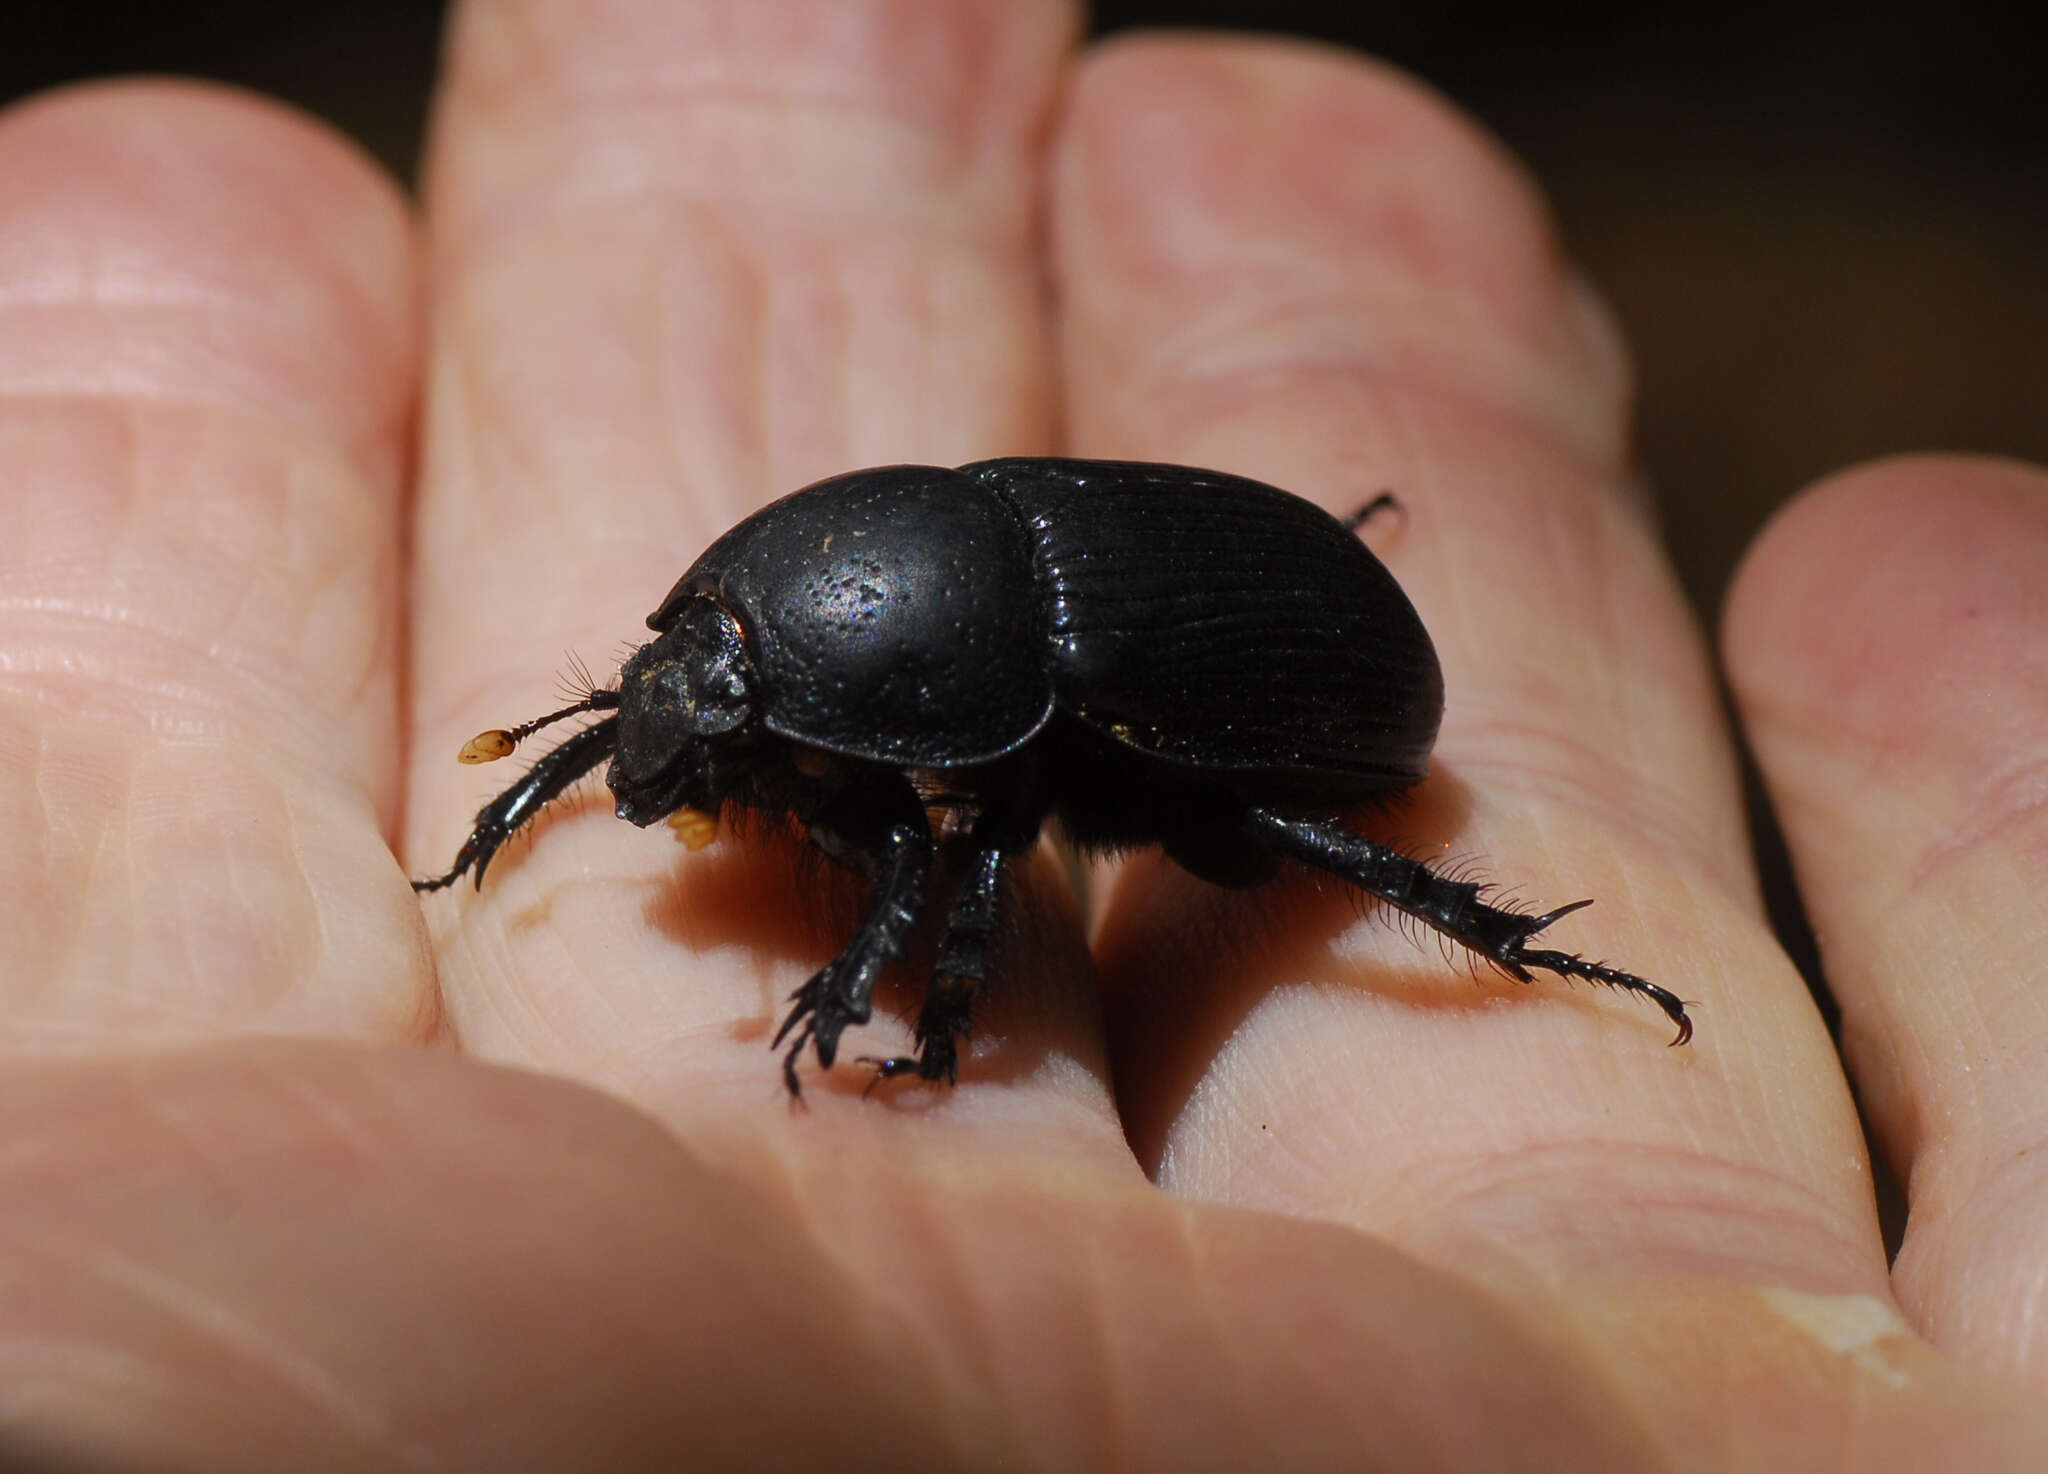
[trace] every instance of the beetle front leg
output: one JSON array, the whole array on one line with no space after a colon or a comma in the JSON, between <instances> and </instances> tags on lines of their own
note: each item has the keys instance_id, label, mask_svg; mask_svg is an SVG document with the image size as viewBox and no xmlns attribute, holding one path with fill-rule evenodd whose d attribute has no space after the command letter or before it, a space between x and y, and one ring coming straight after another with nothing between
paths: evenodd
<instances>
[{"instance_id":1,"label":"beetle front leg","mask_svg":"<svg viewBox=\"0 0 2048 1474\"><path fill-rule=\"evenodd\" d=\"M522 778L477 813L472 830L449 871L440 876L412 881L413 890L422 894L453 885L466 872L471 873L478 890L492 857L507 839L534 818L543 807L610 757L617 747L617 718L608 718L578 732L542 756Z\"/></svg>"},{"instance_id":2,"label":"beetle front leg","mask_svg":"<svg viewBox=\"0 0 2048 1474\"><path fill-rule=\"evenodd\" d=\"M847 1025L865 1023L871 1015L873 990L885 967L903 956L907 938L919 915L934 845L923 805L911 783L900 775L871 776L836 792L810 817L808 828L813 842L832 859L870 878L874 886L868 914L836 958L791 995L794 1005L771 1042L777 1047L795 1030L795 1038L784 1058L784 1081L793 1096L801 1093L795 1065L807 1043L813 1046L821 1068L832 1066L840 1034Z\"/></svg>"},{"instance_id":3,"label":"beetle front leg","mask_svg":"<svg viewBox=\"0 0 2048 1474\"><path fill-rule=\"evenodd\" d=\"M1477 883L1450 880L1412 857L1347 831L1331 821L1293 816L1257 807L1246 814L1250 836L1264 848L1287 859L1331 873L1425 923L1452 940L1490 960L1520 982L1532 982L1531 967L1569 978L1575 977L1643 996L1658 1006L1678 1029L1673 1045L1686 1044L1694 1030L1683 1001L1667 990L1635 975L1561 951L1528 948L1527 942L1560 918L1591 903L1583 900L1534 916L1489 905L1479 899L1483 888Z\"/></svg>"}]
</instances>

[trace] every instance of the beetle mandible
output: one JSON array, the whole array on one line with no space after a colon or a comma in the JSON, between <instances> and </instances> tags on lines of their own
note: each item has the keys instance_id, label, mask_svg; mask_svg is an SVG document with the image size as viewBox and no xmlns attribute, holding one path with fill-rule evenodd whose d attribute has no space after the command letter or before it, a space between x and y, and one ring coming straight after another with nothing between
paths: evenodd
<instances>
[{"instance_id":1,"label":"beetle mandible","mask_svg":"<svg viewBox=\"0 0 2048 1474\"><path fill-rule=\"evenodd\" d=\"M646 622L657 636L625 660L617 685L514 729L483 732L462 750L463 761L491 761L546 725L587 711L612 713L561 742L483 810L447 873L413 883L422 893L483 876L496 850L546 803L606 761L617 816L641 827L666 820L689 845L709 843L728 804L794 816L820 851L872 882L867 915L839 954L800 988L774 1039L792 1095L805 1045L830 1069L844 1028L867 1021L879 975L903 955L940 845L958 850L958 873L909 1055L874 1061L878 1076L954 1080L998 914L1004 868L1053 818L1085 850L1156 845L1198 878L1231 888L1263 884L1288 862L1327 872L1431 927L1524 983L1535 969L1638 993L1662 1008L1685 1044L1693 1026L1678 996L1629 972L1529 943L1585 900L1534 915L1486 903L1482 884L1452 878L1338 823L1341 808L1392 799L1423 779L1443 708L1442 676L1428 632L1393 577L1353 534L1375 505L1342 522L1302 498L1246 478L1176 465L1013 457L959 467L889 466L832 477L788 495L738 524L698 558Z\"/></svg>"}]
</instances>

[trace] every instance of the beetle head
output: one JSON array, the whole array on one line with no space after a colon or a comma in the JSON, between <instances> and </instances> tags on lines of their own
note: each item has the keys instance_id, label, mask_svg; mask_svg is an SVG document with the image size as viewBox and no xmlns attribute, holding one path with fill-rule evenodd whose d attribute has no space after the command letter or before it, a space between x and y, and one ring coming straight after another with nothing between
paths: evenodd
<instances>
[{"instance_id":1,"label":"beetle head","mask_svg":"<svg viewBox=\"0 0 2048 1474\"><path fill-rule=\"evenodd\" d=\"M697 599L667 631L634 652L621 671L617 748L608 776L618 817L644 827L685 806L716 813L724 797L716 773L720 751L744 740L755 712L753 671L738 624L714 602Z\"/></svg>"}]
</instances>

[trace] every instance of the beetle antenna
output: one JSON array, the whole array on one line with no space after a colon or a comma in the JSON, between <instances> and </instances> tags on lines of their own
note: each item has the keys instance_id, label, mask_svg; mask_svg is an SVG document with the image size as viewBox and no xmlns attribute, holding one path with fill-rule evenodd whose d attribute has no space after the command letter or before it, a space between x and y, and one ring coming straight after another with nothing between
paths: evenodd
<instances>
[{"instance_id":1,"label":"beetle antenna","mask_svg":"<svg viewBox=\"0 0 2048 1474\"><path fill-rule=\"evenodd\" d=\"M556 722L587 711L616 709L620 703L620 693L606 690L593 690L585 698L559 710L509 729L491 729L480 733L466 742L458 754L458 760L465 764L477 764L495 761L511 754L519 743L535 732Z\"/></svg>"}]
</instances>

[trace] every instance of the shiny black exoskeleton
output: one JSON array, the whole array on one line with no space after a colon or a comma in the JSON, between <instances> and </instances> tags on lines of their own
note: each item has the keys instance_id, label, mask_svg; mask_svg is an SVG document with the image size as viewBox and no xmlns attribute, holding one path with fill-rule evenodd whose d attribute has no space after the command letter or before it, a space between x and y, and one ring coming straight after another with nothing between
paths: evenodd
<instances>
[{"instance_id":1,"label":"shiny black exoskeleton","mask_svg":"<svg viewBox=\"0 0 2048 1474\"><path fill-rule=\"evenodd\" d=\"M868 914L843 951L800 989L775 1041L795 1036L783 1064L790 1091L806 1043L829 1068L845 1026L869 1019L873 989L920 916L937 847L956 849L959 875L916 1031L916 1056L877 1061L880 1074L952 1079L998 913L1003 869L1055 817L1079 845L1111 849L1156 843L1191 873L1222 886L1255 886L1290 861L1328 872L1420 920L1526 983L1534 968L1646 995L1690 1038L1691 1024L1678 997L1634 975L1529 942L1584 901L1533 916L1485 904L1481 889L1345 829L1332 815L1345 806L1390 798L1422 779L1443 708L1441 673L1429 636L1398 584L1344 523L1294 495L1233 475L1168 465L1022 458L943 468L895 465L831 478L781 499L739 524L703 554L647 621L658 636L627 659L616 686L519 728L481 734L462 756L487 761L545 724L586 710L615 712L560 744L482 811L449 872L414 884L424 892L483 874L497 848L545 803L607 760L617 815L642 827L666 819L688 843L707 842L728 803L793 815L823 852L873 882Z\"/></svg>"}]
</instances>

